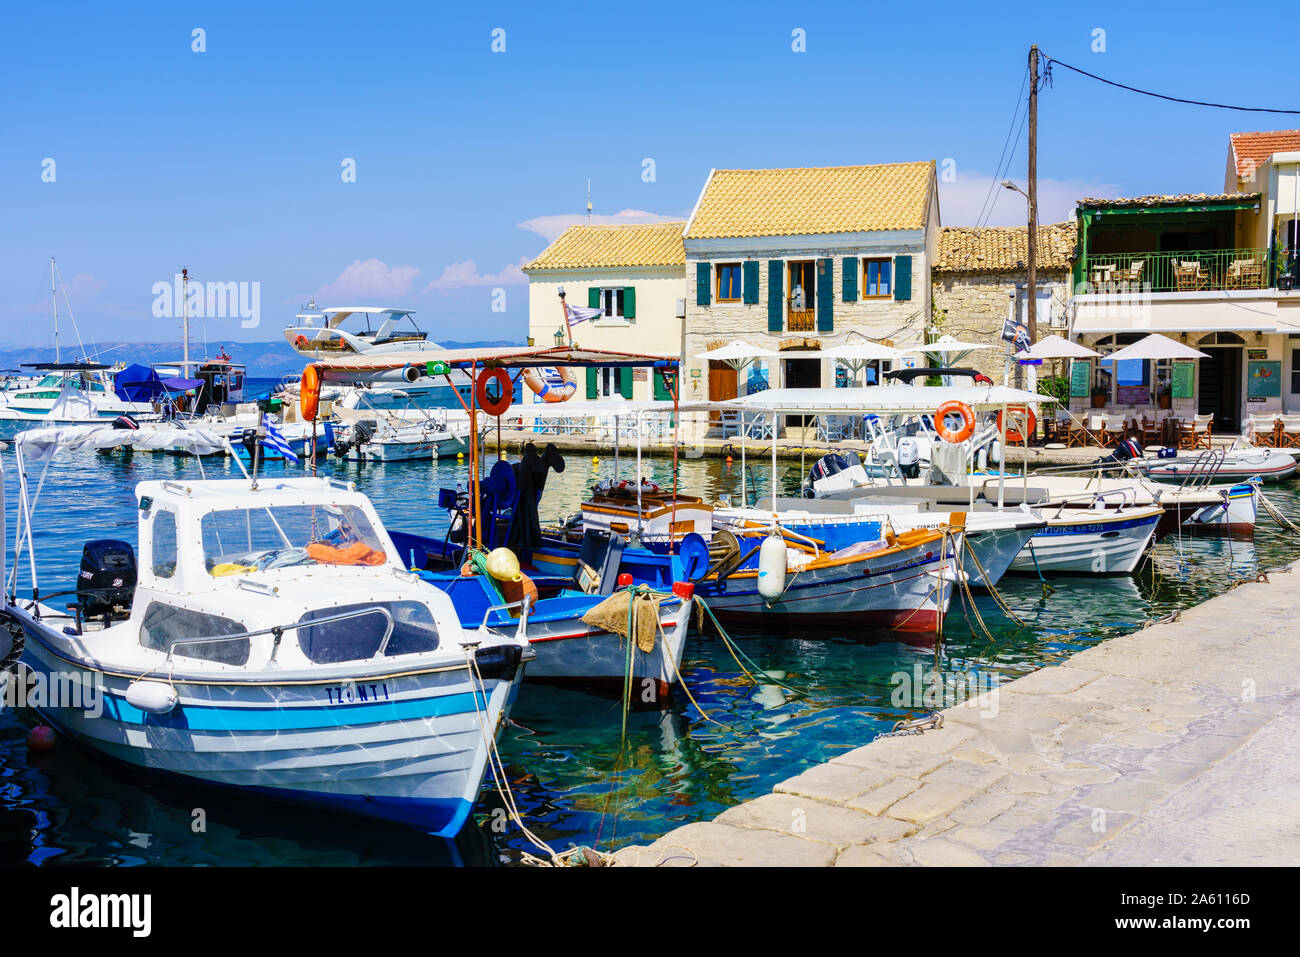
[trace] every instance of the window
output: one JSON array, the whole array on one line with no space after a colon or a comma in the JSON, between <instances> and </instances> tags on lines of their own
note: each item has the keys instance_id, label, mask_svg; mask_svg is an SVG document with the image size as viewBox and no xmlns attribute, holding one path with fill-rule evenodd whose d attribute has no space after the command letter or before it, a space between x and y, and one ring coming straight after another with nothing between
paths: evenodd
<instances>
[{"instance_id":1,"label":"window","mask_svg":"<svg viewBox=\"0 0 1300 957\"><path fill-rule=\"evenodd\" d=\"M251 574L292 566L319 565L378 566L386 563L388 558L379 536L359 506L352 505L319 504L220 510L203 515L201 527L205 566L213 577Z\"/></svg>"},{"instance_id":2,"label":"window","mask_svg":"<svg viewBox=\"0 0 1300 957\"><path fill-rule=\"evenodd\" d=\"M596 398L604 399L621 396L619 370L618 368L603 367L596 370Z\"/></svg>"},{"instance_id":3,"label":"window","mask_svg":"<svg viewBox=\"0 0 1300 957\"><path fill-rule=\"evenodd\" d=\"M247 630L241 622L156 601L150 604L143 619L140 635L141 646L161 651L171 651L176 644L175 654L232 665L247 664L251 642L247 637L215 642L196 642L190 640L240 634Z\"/></svg>"},{"instance_id":4,"label":"window","mask_svg":"<svg viewBox=\"0 0 1300 957\"><path fill-rule=\"evenodd\" d=\"M1294 348L1290 351L1292 360L1291 385L1290 391L1294 394L1300 394L1300 348Z\"/></svg>"},{"instance_id":5,"label":"window","mask_svg":"<svg viewBox=\"0 0 1300 957\"><path fill-rule=\"evenodd\" d=\"M742 266L738 263L729 263L727 264L718 264L716 268L717 274L717 301L726 302L740 301L742 297Z\"/></svg>"},{"instance_id":6,"label":"window","mask_svg":"<svg viewBox=\"0 0 1300 957\"><path fill-rule=\"evenodd\" d=\"M358 613L353 617L297 629L299 645L305 656L314 663L323 664L370 659L379 652L388 624L386 617L378 611L362 614L368 609L382 608L392 616L393 629L385 650L385 656L428 652L438 649L439 637L435 621L430 610L423 602L407 600L353 604L310 611L298 620L300 624L338 615Z\"/></svg>"},{"instance_id":7,"label":"window","mask_svg":"<svg viewBox=\"0 0 1300 957\"><path fill-rule=\"evenodd\" d=\"M888 298L892 292L892 260L887 259L863 259L863 298Z\"/></svg>"},{"instance_id":8,"label":"window","mask_svg":"<svg viewBox=\"0 0 1300 957\"><path fill-rule=\"evenodd\" d=\"M624 287L612 287L599 289L599 306L602 311L603 318L620 318L624 316L625 296Z\"/></svg>"},{"instance_id":9,"label":"window","mask_svg":"<svg viewBox=\"0 0 1300 957\"><path fill-rule=\"evenodd\" d=\"M165 579L173 577L177 562L177 528L174 513L164 508L155 512L152 521L151 552L151 568L154 576Z\"/></svg>"}]
</instances>

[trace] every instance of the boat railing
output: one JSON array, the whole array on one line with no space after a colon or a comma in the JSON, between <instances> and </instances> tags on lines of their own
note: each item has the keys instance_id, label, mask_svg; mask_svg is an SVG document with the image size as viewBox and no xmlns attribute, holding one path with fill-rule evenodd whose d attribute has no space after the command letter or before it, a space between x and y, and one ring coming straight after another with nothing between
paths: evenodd
<instances>
[{"instance_id":1,"label":"boat railing","mask_svg":"<svg viewBox=\"0 0 1300 957\"><path fill-rule=\"evenodd\" d=\"M1225 464L1227 450L1222 448L1212 448L1201 451L1194 460L1188 474L1179 487L1179 491L1195 491L1206 487L1211 484Z\"/></svg>"},{"instance_id":2,"label":"boat railing","mask_svg":"<svg viewBox=\"0 0 1300 957\"><path fill-rule=\"evenodd\" d=\"M516 635L522 637L525 631L529 612L532 606L532 597L527 595L518 601L490 606L486 609L479 629L484 631L488 626L488 621L494 612L520 609L519 622Z\"/></svg>"},{"instance_id":3,"label":"boat railing","mask_svg":"<svg viewBox=\"0 0 1300 957\"><path fill-rule=\"evenodd\" d=\"M168 647L167 661L170 662L176 647L180 645L204 645L237 640L243 640L264 635L273 635L275 640L267 664L275 664L283 632L377 614L383 615L386 622L385 632L373 657L378 658L384 655L394 628L394 620L390 610L377 605L369 608L316 618L304 621L226 635L184 639L172 642Z\"/></svg>"}]
</instances>

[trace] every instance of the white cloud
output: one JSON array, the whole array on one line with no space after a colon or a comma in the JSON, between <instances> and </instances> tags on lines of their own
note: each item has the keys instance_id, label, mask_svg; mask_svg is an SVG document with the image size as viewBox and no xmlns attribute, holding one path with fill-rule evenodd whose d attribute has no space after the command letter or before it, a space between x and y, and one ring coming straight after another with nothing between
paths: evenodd
<instances>
[{"instance_id":1,"label":"white cloud","mask_svg":"<svg viewBox=\"0 0 1300 957\"><path fill-rule=\"evenodd\" d=\"M942 224L949 226L980 226L980 215L987 199L994 207L984 225L1001 226L1018 226L1027 223L1027 204L1024 195L994 184L991 176L974 171L958 174L955 182L939 182L940 210ZM1073 220L1076 201L1086 197L1114 197L1122 194L1116 185L1078 180L1061 180L1040 178L1038 182L1039 222L1045 224ZM1027 188L1023 179L1012 179L1022 190Z\"/></svg>"},{"instance_id":2,"label":"white cloud","mask_svg":"<svg viewBox=\"0 0 1300 957\"><path fill-rule=\"evenodd\" d=\"M356 259L332 282L321 287L315 294L318 299L326 301L356 298L370 298L392 302L408 294L419 271L417 267L408 265L391 267L374 257L364 260Z\"/></svg>"},{"instance_id":3,"label":"white cloud","mask_svg":"<svg viewBox=\"0 0 1300 957\"><path fill-rule=\"evenodd\" d=\"M518 228L538 234L549 242L556 238L572 225L589 222L585 212L574 214L559 214L539 216L519 223ZM591 224L624 224L661 222L685 219L685 216L662 215L640 210L626 209L611 215L593 214L590 218Z\"/></svg>"},{"instance_id":4,"label":"white cloud","mask_svg":"<svg viewBox=\"0 0 1300 957\"><path fill-rule=\"evenodd\" d=\"M80 302L93 299L105 285L105 281L96 278L89 274L79 273L58 288L58 304L60 313L66 313L70 302L74 314ZM39 300L19 310L26 313L43 313L50 314L52 309L51 299L48 294Z\"/></svg>"},{"instance_id":5,"label":"white cloud","mask_svg":"<svg viewBox=\"0 0 1300 957\"><path fill-rule=\"evenodd\" d=\"M439 291L444 292L453 289L480 286L497 286L519 284L527 281L520 268L530 257L521 257L517 263L507 264L499 272L492 274L480 274L476 263L472 258L448 265L440 276L424 287L423 292Z\"/></svg>"}]
</instances>

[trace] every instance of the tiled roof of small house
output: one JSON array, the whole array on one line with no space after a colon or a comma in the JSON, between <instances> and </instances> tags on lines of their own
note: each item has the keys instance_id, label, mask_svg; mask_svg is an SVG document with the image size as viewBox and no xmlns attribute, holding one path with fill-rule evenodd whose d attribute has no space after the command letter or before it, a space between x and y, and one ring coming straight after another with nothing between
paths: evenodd
<instances>
[{"instance_id":1,"label":"tiled roof of small house","mask_svg":"<svg viewBox=\"0 0 1300 957\"><path fill-rule=\"evenodd\" d=\"M1125 198L1085 198L1078 201L1077 206L1081 208L1123 208L1150 207L1182 205L1240 203L1259 200L1261 193L1209 193L1159 194Z\"/></svg>"},{"instance_id":2,"label":"tiled roof of small house","mask_svg":"<svg viewBox=\"0 0 1300 957\"><path fill-rule=\"evenodd\" d=\"M758 170L714 170L697 205L686 234L687 239L838 234L859 232L923 229L926 225L934 179L935 161L875 165Z\"/></svg>"},{"instance_id":3,"label":"tiled roof of small house","mask_svg":"<svg viewBox=\"0 0 1300 957\"><path fill-rule=\"evenodd\" d=\"M943 227L940 232L937 256L933 268L935 272L970 273L1024 272L1027 263L1028 237L1027 226L1011 227ZM1038 254L1036 266L1039 271L1069 270L1077 241L1077 227L1074 221L1054 224L1041 224L1038 229Z\"/></svg>"},{"instance_id":4,"label":"tiled roof of small house","mask_svg":"<svg viewBox=\"0 0 1300 957\"><path fill-rule=\"evenodd\" d=\"M524 272L553 269L685 266L685 256L682 237L683 221L639 224L595 225L581 224L571 226L557 238L533 261L522 267Z\"/></svg>"},{"instance_id":5,"label":"tiled roof of small house","mask_svg":"<svg viewBox=\"0 0 1300 957\"><path fill-rule=\"evenodd\" d=\"M1274 153L1281 152L1300 151L1300 129L1287 130L1247 132L1230 134L1230 147L1238 178L1249 179L1255 170L1266 162Z\"/></svg>"}]
</instances>

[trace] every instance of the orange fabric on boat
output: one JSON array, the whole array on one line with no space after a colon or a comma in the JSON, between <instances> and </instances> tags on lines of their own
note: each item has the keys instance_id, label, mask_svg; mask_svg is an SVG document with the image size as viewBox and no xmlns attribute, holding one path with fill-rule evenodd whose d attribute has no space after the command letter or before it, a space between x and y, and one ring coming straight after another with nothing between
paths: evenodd
<instances>
[{"instance_id":1,"label":"orange fabric on boat","mask_svg":"<svg viewBox=\"0 0 1300 957\"><path fill-rule=\"evenodd\" d=\"M386 560L384 553L371 548L362 542L355 542L344 548L338 548L319 542L314 542L307 545L305 549L309 557L322 564L345 565L367 565L371 566L383 564Z\"/></svg>"}]
</instances>

